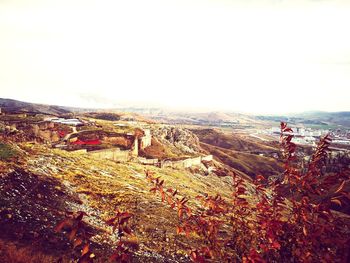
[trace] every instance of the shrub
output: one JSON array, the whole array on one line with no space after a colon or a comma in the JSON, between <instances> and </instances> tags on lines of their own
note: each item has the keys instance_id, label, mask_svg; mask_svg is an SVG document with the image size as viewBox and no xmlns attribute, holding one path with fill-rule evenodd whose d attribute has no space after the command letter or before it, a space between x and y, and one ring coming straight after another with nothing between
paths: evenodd
<instances>
[{"instance_id":1,"label":"shrub","mask_svg":"<svg viewBox=\"0 0 350 263\"><path fill-rule=\"evenodd\" d=\"M85 214L87 213L80 211L75 213L71 212L67 212L65 219L64 219L58 223L54 230L57 232L65 231L69 240L69 241L73 243L73 249L80 248L80 255L78 261L80 263L93 263L94 254L91 252L90 247L89 233L86 231L82 220Z\"/></svg>"},{"instance_id":2,"label":"shrub","mask_svg":"<svg viewBox=\"0 0 350 263\"><path fill-rule=\"evenodd\" d=\"M195 198L202 203L200 207L194 210L188 204L189 198L180 194L179 190L167 187L165 181L150 171L145 172L147 180L152 184L150 191L160 196L161 200L177 213L178 221L176 231L178 235L184 235L190 240L195 237L199 242L189 242L192 246L188 252L189 258L194 262L242 262L249 263L272 262L348 262L349 256L350 228L349 219L343 215L333 210L334 206L341 206L350 195L345 186L349 178L349 173L342 171L338 173L327 173L324 168L328 156L331 140L328 135L322 138L316 148L306 169L300 164L296 154L296 146L293 142L293 130L282 122L280 140L284 162L284 173L274 181L270 181L262 175L258 175L253 182L245 180L237 175L232 173L232 193L230 199L225 199L219 194L213 195L205 194ZM119 262L129 262L131 250L138 247L128 221L134 216L126 211L116 210L114 216L105 223L112 228L118 239L115 250L109 260ZM82 246L79 262L92 262L92 254L89 248L89 239L86 235L82 226L83 211L76 214L69 214L56 228L56 232L66 229L69 240L73 242L73 247Z\"/></svg>"},{"instance_id":3,"label":"shrub","mask_svg":"<svg viewBox=\"0 0 350 263\"><path fill-rule=\"evenodd\" d=\"M1 143L0 144L0 160L6 160L11 158L15 156L17 153L12 147L7 144Z\"/></svg>"},{"instance_id":4,"label":"shrub","mask_svg":"<svg viewBox=\"0 0 350 263\"><path fill-rule=\"evenodd\" d=\"M206 195L197 197L202 203L202 207L194 212L187 205L188 199L179 195L178 191L166 187L164 181L147 170L146 177L153 185L150 191L159 194L163 202L167 203L171 208L177 210L178 220L177 234L184 234L190 239L192 233L201 239L203 246L193 247L189 253L191 260L195 262L217 261L224 262L346 262L349 256L349 220L331 210L333 205L341 206L344 200L349 197L349 193L344 190L344 186L349 177L348 173L324 173L323 169L329 150L331 140L328 135L321 139L312 157L307 169L302 169L296 157L296 146L292 141L294 131L282 122L280 139L284 161L284 172L281 177L270 183L260 174L251 184L234 174L232 178L232 197L231 201L223 199L219 194L215 196ZM334 183L338 186L332 191Z\"/></svg>"},{"instance_id":5,"label":"shrub","mask_svg":"<svg viewBox=\"0 0 350 263\"><path fill-rule=\"evenodd\" d=\"M56 233L63 231L65 232L69 240L73 246L73 250L80 249L78 263L92 263L95 256L90 249L90 233L86 230L86 226L83 221L83 217L87 214L85 212L79 211L77 212L66 212L65 218L58 223L54 229ZM118 240L113 254L109 258L110 262L126 263L130 261L131 257L131 250L138 248L137 240L132 232L133 232L129 225L129 221L133 216L131 213L117 209L114 216L105 222L107 226L111 226L114 234L116 232Z\"/></svg>"}]
</instances>

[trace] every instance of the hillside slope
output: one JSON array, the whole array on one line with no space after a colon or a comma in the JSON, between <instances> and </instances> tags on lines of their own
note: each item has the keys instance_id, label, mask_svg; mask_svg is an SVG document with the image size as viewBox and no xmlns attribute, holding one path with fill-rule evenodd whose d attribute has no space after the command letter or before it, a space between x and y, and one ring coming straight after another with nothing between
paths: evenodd
<instances>
[{"instance_id":1,"label":"hillside slope","mask_svg":"<svg viewBox=\"0 0 350 263\"><path fill-rule=\"evenodd\" d=\"M92 242L92 250L100 262L106 262L107 256L111 254L116 242L116 235L111 233L111 228L105 225L104 221L111 217L116 208L127 210L135 215L132 222L132 226L140 244L140 248L134 256L134 262L173 262L187 262L185 253L195 239L189 241L180 236L176 236L176 213L168 207L149 191L151 186L145 178L144 171L145 167L134 163L123 164L110 161L97 159L84 155L80 155L59 150L53 150L40 145L22 144L17 149L20 154L10 160L0 161L1 176L0 181L0 199L1 204L0 219L2 223L0 227L0 247L3 243L0 255L7 262L12 262L10 258L21 257L16 251L21 251L24 262L52 262L62 258L63 262L68 262L73 251L63 234L56 233L52 230L58 222L64 218L65 211L84 211L88 215L83 219L93 233ZM228 199L230 195L230 178L219 178L213 175L205 176L195 175L185 170L178 170L153 167L147 167L166 181L168 187L179 190L182 194L190 198L190 206L194 208L198 206L195 196L207 193L213 194L220 193ZM31 253L35 253L36 257L30 257Z\"/></svg>"},{"instance_id":2,"label":"hillside slope","mask_svg":"<svg viewBox=\"0 0 350 263\"><path fill-rule=\"evenodd\" d=\"M279 174L283 172L283 168L281 163L276 160L277 159L257 155L255 154L240 152L219 147L204 143L200 143L201 147L213 155L216 159L234 169L246 174L252 178L254 178L258 175L262 174L267 177Z\"/></svg>"},{"instance_id":3,"label":"hillside slope","mask_svg":"<svg viewBox=\"0 0 350 263\"><path fill-rule=\"evenodd\" d=\"M198 137L200 141L200 146L209 153L215 156L217 160L253 178L257 175L262 174L269 176L279 174L284 171L283 170L282 164L276 159L268 157L269 154L278 152L279 150L274 143L257 141L252 138L246 138L243 136L230 133L225 133L216 129L197 129L192 130ZM259 154L268 155L263 157Z\"/></svg>"},{"instance_id":4,"label":"hillside slope","mask_svg":"<svg viewBox=\"0 0 350 263\"><path fill-rule=\"evenodd\" d=\"M278 151L278 147L277 143L264 142L264 143L251 137L247 138L241 135L225 132L218 129L193 129L192 132L197 135L200 141L208 144L222 148L236 151L251 152L273 152Z\"/></svg>"}]
</instances>

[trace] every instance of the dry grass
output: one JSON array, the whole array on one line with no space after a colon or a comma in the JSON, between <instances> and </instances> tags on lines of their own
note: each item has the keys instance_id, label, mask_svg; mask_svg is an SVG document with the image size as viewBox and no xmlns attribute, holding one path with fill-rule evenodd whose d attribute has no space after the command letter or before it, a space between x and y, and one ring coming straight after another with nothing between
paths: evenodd
<instances>
[{"instance_id":1,"label":"dry grass","mask_svg":"<svg viewBox=\"0 0 350 263\"><path fill-rule=\"evenodd\" d=\"M278 150L278 145L274 145L270 143L263 143L260 141L255 140L251 137L247 138L245 136L232 133L233 132L223 132L222 130L214 129L193 129L192 131L197 135L201 142L225 149L243 152L258 151L274 151Z\"/></svg>"},{"instance_id":2,"label":"dry grass","mask_svg":"<svg viewBox=\"0 0 350 263\"><path fill-rule=\"evenodd\" d=\"M0 143L0 160L6 160L11 158L15 156L17 153L10 145L2 143Z\"/></svg>"},{"instance_id":3,"label":"dry grass","mask_svg":"<svg viewBox=\"0 0 350 263\"><path fill-rule=\"evenodd\" d=\"M202 194L207 193L214 195L220 192L225 198L230 198L230 185L229 178L219 178L213 175L204 177L199 175L195 175L186 170L167 169L141 165L136 163L117 163L112 161L99 159L86 155L81 155L56 149L50 149L40 145L24 145L20 146L29 153L21 166L25 170L43 179L48 178L56 180L61 183L57 190L69 194L70 192L79 198L81 202L75 202L66 196L66 209L75 211L79 210L84 211L89 215L83 220L94 229L97 234L91 240L97 244L104 244L104 250L94 245L94 253L100 257L110 253L116 241L115 235L111 235L111 229L102 222L111 217L115 208L126 209L135 215L132 221L133 228L141 245L139 258L145 253L152 253L159 256L182 258L195 239L188 240L181 236L176 235L177 218L176 213L160 201L160 199L149 191L151 186L146 179L144 172L145 168L150 169L165 180L168 187L179 190L181 194L187 196L191 201L189 205L195 209L199 205L195 197ZM54 222L50 222L53 228L57 221L63 218L63 210L61 216L57 216ZM150 258L144 262L162 262L162 260ZM13 236L11 240L16 242L17 238ZM50 197L51 203L55 197ZM31 246L23 240L25 245ZM51 209L48 205L46 208Z\"/></svg>"},{"instance_id":4,"label":"dry grass","mask_svg":"<svg viewBox=\"0 0 350 263\"><path fill-rule=\"evenodd\" d=\"M212 154L218 159L225 164L233 168L250 176L250 177L254 177L259 174L263 174L267 176L278 174L282 172L283 170L282 164L276 160L272 158L257 155L248 153L239 152L222 148L215 146L209 144L201 143L202 148L208 151Z\"/></svg>"}]
</instances>

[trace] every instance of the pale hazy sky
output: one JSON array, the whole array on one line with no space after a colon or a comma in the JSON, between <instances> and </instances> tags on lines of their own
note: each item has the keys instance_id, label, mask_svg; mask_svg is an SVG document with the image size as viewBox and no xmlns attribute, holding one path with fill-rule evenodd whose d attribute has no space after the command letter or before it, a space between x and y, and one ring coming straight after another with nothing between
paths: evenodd
<instances>
[{"instance_id":1,"label":"pale hazy sky","mask_svg":"<svg viewBox=\"0 0 350 263\"><path fill-rule=\"evenodd\" d=\"M288 1L260 0L197 0L170 1L164 0L113 0L107 1L41 0L0 0L0 96L34 102L74 106L95 107L124 105L165 106L186 109L210 109L240 111L260 113L279 113L312 110L341 111L350 110L350 1L322 0L292 0Z\"/></svg>"}]
</instances>

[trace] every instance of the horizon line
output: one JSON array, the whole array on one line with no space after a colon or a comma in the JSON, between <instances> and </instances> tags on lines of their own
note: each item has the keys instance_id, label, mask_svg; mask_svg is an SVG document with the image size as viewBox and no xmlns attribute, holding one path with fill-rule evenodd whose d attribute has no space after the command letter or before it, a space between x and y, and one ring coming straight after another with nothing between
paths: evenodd
<instances>
[{"instance_id":1,"label":"horizon line","mask_svg":"<svg viewBox=\"0 0 350 263\"><path fill-rule=\"evenodd\" d=\"M5 97L0 97L0 99L7 100L11 100L25 103L42 105L49 106L53 106L67 108L72 108L84 110L114 110L133 109L138 110L136 109L149 110L160 110L177 113L187 112L192 113L213 113L217 112L222 113L233 113L246 115L263 116L282 116L295 115L305 113L329 113L350 112L350 110L327 111L323 110L308 110L295 112L273 113L269 113L267 112L263 113L242 111L238 110L219 109L209 108L205 109L199 108L201 109L196 109L189 107L170 107L159 105L155 105L151 106L146 103L143 105L135 105L108 107L93 107L77 106L57 104L52 104L44 102L30 101L22 100L14 98Z\"/></svg>"}]
</instances>

